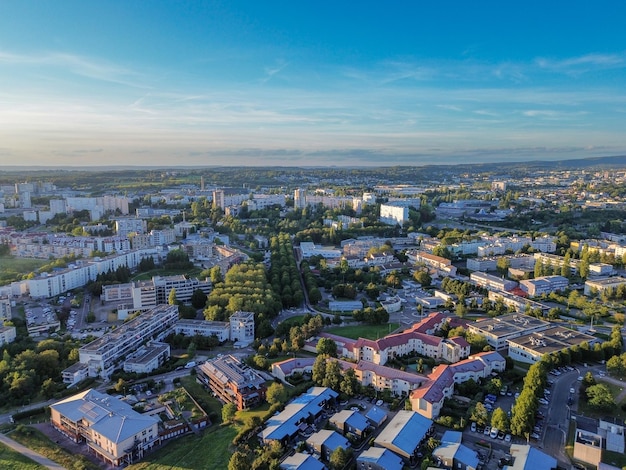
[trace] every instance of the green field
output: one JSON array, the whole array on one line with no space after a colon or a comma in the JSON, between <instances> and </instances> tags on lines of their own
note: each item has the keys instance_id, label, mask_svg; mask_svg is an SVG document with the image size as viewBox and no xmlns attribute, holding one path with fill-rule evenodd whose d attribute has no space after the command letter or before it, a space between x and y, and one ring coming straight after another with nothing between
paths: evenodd
<instances>
[{"instance_id":1,"label":"green field","mask_svg":"<svg viewBox=\"0 0 626 470\"><path fill-rule=\"evenodd\" d=\"M19 453L0 443L0 468L7 470L39 470L45 468Z\"/></svg>"},{"instance_id":2,"label":"green field","mask_svg":"<svg viewBox=\"0 0 626 470\"><path fill-rule=\"evenodd\" d=\"M3 257L0 260L0 285L5 285L22 278L22 276L35 271L40 267L50 262L47 260L23 258Z\"/></svg>"},{"instance_id":3,"label":"green field","mask_svg":"<svg viewBox=\"0 0 626 470\"><path fill-rule=\"evenodd\" d=\"M125 467L130 470L167 470L226 469L233 450L231 443L238 432L237 428L233 426L221 426L217 425L206 430L199 436L190 435L174 440L158 451L145 457L141 462Z\"/></svg>"},{"instance_id":4,"label":"green field","mask_svg":"<svg viewBox=\"0 0 626 470\"><path fill-rule=\"evenodd\" d=\"M99 467L83 456L73 454L63 449L49 439L41 432L33 428L22 425L19 425L13 433L9 436L16 441L66 468L79 468L87 470L99 470Z\"/></svg>"},{"instance_id":5,"label":"green field","mask_svg":"<svg viewBox=\"0 0 626 470\"><path fill-rule=\"evenodd\" d=\"M340 327L331 328L325 331L329 333L354 339L363 338L374 340L382 338L399 327L399 323L391 323L383 325L360 325Z\"/></svg>"},{"instance_id":6,"label":"green field","mask_svg":"<svg viewBox=\"0 0 626 470\"><path fill-rule=\"evenodd\" d=\"M599 411L589 406L585 400L579 399L578 404L578 412L590 417L599 418L606 416L606 411ZM624 388L604 380L601 378L596 378L597 383L607 386L610 390L613 397L616 402ZM620 407L626 403L626 399L616 403L616 406L611 411L611 416L622 420L626 420L626 412Z\"/></svg>"}]
</instances>

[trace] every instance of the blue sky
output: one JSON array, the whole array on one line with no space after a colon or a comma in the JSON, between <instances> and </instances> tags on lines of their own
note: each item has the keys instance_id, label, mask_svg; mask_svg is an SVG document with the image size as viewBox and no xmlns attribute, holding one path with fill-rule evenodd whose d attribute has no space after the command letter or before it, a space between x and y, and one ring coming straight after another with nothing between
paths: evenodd
<instances>
[{"instance_id":1,"label":"blue sky","mask_svg":"<svg viewBox=\"0 0 626 470\"><path fill-rule=\"evenodd\" d=\"M19 0L0 3L0 165L230 165L347 166L444 164L576 158L626 154L626 3L619 1L396 1L392 2L284 1L73 1Z\"/></svg>"}]
</instances>

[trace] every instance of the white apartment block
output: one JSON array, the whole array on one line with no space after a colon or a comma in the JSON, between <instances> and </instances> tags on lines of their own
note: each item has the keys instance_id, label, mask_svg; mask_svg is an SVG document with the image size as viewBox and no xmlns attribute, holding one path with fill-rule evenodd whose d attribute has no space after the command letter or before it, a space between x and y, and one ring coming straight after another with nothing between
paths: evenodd
<instances>
[{"instance_id":1,"label":"white apartment block","mask_svg":"<svg viewBox=\"0 0 626 470\"><path fill-rule=\"evenodd\" d=\"M231 315L229 320L230 322L230 327L231 341L235 342L235 347L239 348L248 346L250 344L254 341L255 321L253 312L246 312L238 311Z\"/></svg>"},{"instance_id":2,"label":"white apartment block","mask_svg":"<svg viewBox=\"0 0 626 470\"><path fill-rule=\"evenodd\" d=\"M146 233L147 229L147 223L145 220L138 218L121 218L115 220L115 230L118 236L128 236L128 234L133 233L141 234Z\"/></svg>"},{"instance_id":3,"label":"white apartment block","mask_svg":"<svg viewBox=\"0 0 626 470\"><path fill-rule=\"evenodd\" d=\"M610 289L614 290L618 287L622 285L626 285L626 278L621 277L611 277L594 279L590 279L585 282L584 291L584 295L589 295L593 292L601 293L602 292Z\"/></svg>"},{"instance_id":4,"label":"white apartment block","mask_svg":"<svg viewBox=\"0 0 626 470\"><path fill-rule=\"evenodd\" d=\"M50 298L67 292L73 289L85 286L90 281L95 281L98 274L114 271L120 267L127 267L132 269L138 266L141 260L145 257L155 257L159 254L153 249L147 249L143 250L137 250L109 256L101 259L97 258L90 261L77 260L75 265L59 272L49 273L43 273L35 278L24 281L26 284L31 298Z\"/></svg>"},{"instance_id":5,"label":"white apartment block","mask_svg":"<svg viewBox=\"0 0 626 470\"><path fill-rule=\"evenodd\" d=\"M161 305L139 316L97 339L79 349L79 361L88 366L88 376L93 377L100 377L107 380L115 370L122 367L122 362L126 356L137 350L145 342L162 339L178 319L178 306Z\"/></svg>"},{"instance_id":6,"label":"white apartment block","mask_svg":"<svg viewBox=\"0 0 626 470\"><path fill-rule=\"evenodd\" d=\"M481 272L474 272L470 274L470 280L477 285L492 290L509 291L517 287L517 282L515 281L504 279L500 277Z\"/></svg>"},{"instance_id":7,"label":"white apartment block","mask_svg":"<svg viewBox=\"0 0 626 470\"><path fill-rule=\"evenodd\" d=\"M471 271L495 271L497 268L497 261L502 258L507 260L511 268L516 268L533 269L536 261L533 255L519 254L521 255L513 255L497 256L478 258L472 258L467 260L467 269Z\"/></svg>"},{"instance_id":8,"label":"white apartment block","mask_svg":"<svg viewBox=\"0 0 626 470\"><path fill-rule=\"evenodd\" d=\"M3 320L10 320L12 317L11 306L11 302L10 298L7 296L5 297L0 297L0 322Z\"/></svg>"},{"instance_id":9,"label":"white apartment block","mask_svg":"<svg viewBox=\"0 0 626 470\"><path fill-rule=\"evenodd\" d=\"M567 289L569 285L569 281L566 277L556 275L552 276L545 276L533 279L525 280L520 281L520 287L523 291L527 292L529 296L533 297L554 292L563 291Z\"/></svg>"},{"instance_id":10,"label":"white apartment block","mask_svg":"<svg viewBox=\"0 0 626 470\"><path fill-rule=\"evenodd\" d=\"M207 337L216 336L221 343L229 340L231 335L231 326L230 322L225 322L201 320L180 319L174 326L174 332L177 334L182 334L186 336L194 336L198 335Z\"/></svg>"},{"instance_id":11,"label":"white apartment block","mask_svg":"<svg viewBox=\"0 0 626 470\"><path fill-rule=\"evenodd\" d=\"M171 352L170 345L166 343L156 342L153 342L141 347L130 355L124 362L123 368L125 372L142 374L151 372L162 366L170 358Z\"/></svg>"},{"instance_id":12,"label":"white apartment block","mask_svg":"<svg viewBox=\"0 0 626 470\"><path fill-rule=\"evenodd\" d=\"M380 215L379 220L383 223L389 225L402 225L409 220L409 210L408 206L403 205L399 205L391 203L381 204L380 209Z\"/></svg>"},{"instance_id":13,"label":"white apartment block","mask_svg":"<svg viewBox=\"0 0 626 470\"><path fill-rule=\"evenodd\" d=\"M419 250L410 250L406 252L409 261L415 264L422 264L435 269L452 277L456 276L457 268L453 265L451 261L445 258L438 256Z\"/></svg>"},{"instance_id":14,"label":"white apartment block","mask_svg":"<svg viewBox=\"0 0 626 470\"><path fill-rule=\"evenodd\" d=\"M0 346L11 343L16 340L16 328L13 326L0 326Z\"/></svg>"},{"instance_id":15,"label":"white apartment block","mask_svg":"<svg viewBox=\"0 0 626 470\"><path fill-rule=\"evenodd\" d=\"M516 338L535 331L540 331L549 328L550 323L530 316L516 313L483 320L468 325L468 331L474 334L478 334L485 337L489 345L497 351L503 350L507 348L509 339Z\"/></svg>"}]
</instances>

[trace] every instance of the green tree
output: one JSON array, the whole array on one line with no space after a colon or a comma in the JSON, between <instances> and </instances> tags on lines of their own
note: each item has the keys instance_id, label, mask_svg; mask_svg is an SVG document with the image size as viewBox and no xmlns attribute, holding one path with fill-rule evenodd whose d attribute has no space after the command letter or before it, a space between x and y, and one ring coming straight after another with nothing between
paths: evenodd
<instances>
[{"instance_id":1,"label":"green tree","mask_svg":"<svg viewBox=\"0 0 626 470\"><path fill-rule=\"evenodd\" d=\"M342 448L344 447L339 446L332 452L329 459L329 463L331 470L342 470L347 464L349 460L349 456L347 452Z\"/></svg>"},{"instance_id":2,"label":"green tree","mask_svg":"<svg viewBox=\"0 0 626 470\"><path fill-rule=\"evenodd\" d=\"M330 388L336 391L340 391L340 384L342 380L342 372L341 368L336 360L328 360L326 364L326 368L325 375L322 386Z\"/></svg>"},{"instance_id":3,"label":"green tree","mask_svg":"<svg viewBox=\"0 0 626 470\"><path fill-rule=\"evenodd\" d=\"M605 384L598 384L597 385L593 385L587 388L586 393L589 405L598 410L605 411L609 411L614 409L616 405L610 390Z\"/></svg>"},{"instance_id":4,"label":"green tree","mask_svg":"<svg viewBox=\"0 0 626 470\"><path fill-rule=\"evenodd\" d=\"M312 379L316 385L322 385L326 374L326 363L329 356L322 355L318 355L313 365L312 370Z\"/></svg>"},{"instance_id":5,"label":"green tree","mask_svg":"<svg viewBox=\"0 0 626 470\"><path fill-rule=\"evenodd\" d=\"M281 403L285 403L287 399L288 395L287 391L283 384L275 382L268 387L266 394L266 399L268 403L272 404Z\"/></svg>"},{"instance_id":6,"label":"green tree","mask_svg":"<svg viewBox=\"0 0 626 470\"><path fill-rule=\"evenodd\" d=\"M510 425L508 417L506 413L502 408L498 407L493 411L491 419L491 426L503 431L507 431Z\"/></svg>"},{"instance_id":7,"label":"green tree","mask_svg":"<svg viewBox=\"0 0 626 470\"><path fill-rule=\"evenodd\" d=\"M177 305L178 303L176 293L176 289L174 288L172 288L169 293L168 298L168 305Z\"/></svg>"},{"instance_id":8,"label":"green tree","mask_svg":"<svg viewBox=\"0 0 626 470\"><path fill-rule=\"evenodd\" d=\"M317 345L316 350L318 355L327 355L333 357L337 357L337 345L333 339L327 338L320 338Z\"/></svg>"},{"instance_id":9,"label":"green tree","mask_svg":"<svg viewBox=\"0 0 626 470\"><path fill-rule=\"evenodd\" d=\"M472 411L470 415L470 420L476 422L478 426L484 427L488 424L489 420L489 414L483 403L477 402Z\"/></svg>"},{"instance_id":10,"label":"green tree","mask_svg":"<svg viewBox=\"0 0 626 470\"><path fill-rule=\"evenodd\" d=\"M198 309L202 308L206 306L207 296L202 290L198 289L197 289L192 293L191 302L192 306L196 309Z\"/></svg>"},{"instance_id":11,"label":"green tree","mask_svg":"<svg viewBox=\"0 0 626 470\"><path fill-rule=\"evenodd\" d=\"M237 406L233 403L228 403L223 406L222 411L222 418L223 422L228 423L232 422L236 414L237 410Z\"/></svg>"},{"instance_id":12,"label":"green tree","mask_svg":"<svg viewBox=\"0 0 626 470\"><path fill-rule=\"evenodd\" d=\"M231 456L228 465L228 470L250 470L250 463L246 454L240 451L235 451Z\"/></svg>"},{"instance_id":13,"label":"green tree","mask_svg":"<svg viewBox=\"0 0 626 470\"><path fill-rule=\"evenodd\" d=\"M355 372L352 368L348 368L344 373L340 385L340 391L346 395L352 397L356 395L359 389L359 383Z\"/></svg>"}]
</instances>

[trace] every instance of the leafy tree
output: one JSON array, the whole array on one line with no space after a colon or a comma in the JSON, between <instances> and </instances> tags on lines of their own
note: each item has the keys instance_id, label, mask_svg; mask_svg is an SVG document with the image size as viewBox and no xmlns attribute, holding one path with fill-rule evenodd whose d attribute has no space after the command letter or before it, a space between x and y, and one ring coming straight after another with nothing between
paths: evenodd
<instances>
[{"instance_id":1,"label":"leafy tree","mask_svg":"<svg viewBox=\"0 0 626 470\"><path fill-rule=\"evenodd\" d=\"M598 384L597 385L593 385L587 388L586 393L589 405L598 410L605 411L609 411L614 409L616 405L610 390L605 384Z\"/></svg>"},{"instance_id":2,"label":"leafy tree","mask_svg":"<svg viewBox=\"0 0 626 470\"><path fill-rule=\"evenodd\" d=\"M327 360L326 367L325 376L323 381L322 386L330 388L336 391L340 391L340 384L342 380L342 372L338 362L334 360Z\"/></svg>"},{"instance_id":3,"label":"leafy tree","mask_svg":"<svg viewBox=\"0 0 626 470\"><path fill-rule=\"evenodd\" d=\"M496 428L499 430L505 431L509 429L509 419L506 413L502 408L498 407L493 411L491 421L491 426Z\"/></svg>"},{"instance_id":4,"label":"leafy tree","mask_svg":"<svg viewBox=\"0 0 626 470\"><path fill-rule=\"evenodd\" d=\"M329 356L322 355L318 355L313 365L312 370L312 379L316 385L322 385L325 378L326 372L326 363Z\"/></svg>"},{"instance_id":5,"label":"leafy tree","mask_svg":"<svg viewBox=\"0 0 626 470\"><path fill-rule=\"evenodd\" d=\"M168 305L177 305L178 301L177 302L176 289L174 288L172 288L169 293L168 298Z\"/></svg>"},{"instance_id":6,"label":"leafy tree","mask_svg":"<svg viewBox=\"0 0 626 470\"><path fill-rule=\"evenodd\" d=\"M350 397L355 396L359 389L359 383L355 372L352 368L348 368L344 373L340 385L340 391L346 395Z\"/></svg>"},{"instance_id":7,"label":"leafy tree","mask_svg":"<svg viewBox=\"0 0 626 470\"><path fill-rule=\"evenodd\" d=\"M287 400L288 394L286 389L282 383L273 382L268 388L266 392L266 399L268 403L272 404L279 403L283 403Z\"/></svg>"},{"instance_id":8,"label":"leafy tree","mask_svg":"<svg viewBox=\"0 0 626 470\"><path fill-rule=\"evenodd\" d=\"M223 406L222 411L222 418L223 422L229 423L232 422L236 414L237 410L237 406L233 403L228 403Z\"/></svg>"},{"instance_id":9,"label":"leafy tree","mask_svg":"<svg viewBox=\"0 0 626 470\"><path fill-rule=\"evenodd\" d=\"M192 306L196 309L199 309L205 307L207 299L207 295L201 290L200 289L196 289L192 294L191 301Z\"/></svg>"},{"instance_id":10,"label":"leafy tree","mask_svg":"<svg viewBox=\"0 0 626 470\"><path fill-rule=\"evenodd\" d=\"M240 451L235 451L231 456L228 465L228 470L250 470L250 463L246 454Z\"/></svg>"},{"instance_id":11,"label":"leafy tree","mask_svg":"<svg viewBox=\"0 0 626 470\"><path fill-rule=\"evenodd\" d=\"M477 402L472 411L470 415L470 420L476 422L478 425L483 427L486 426L489 421L489 414L483 403Z\"/></svg>"},{"instance_id":12,"label":"leafy tree","mask_svg":"<svg viewBox=\"0 0 626 470\"><path fill-rule=\"evenodd\" d=\"M347 452L342 448L344 447L339 446L332 452L329 459L329 463L331 470L342 470L347 464L349 460L349 456Z\"/></svg>"},{"instance_id":13,"label":"leafy tree","mask_svg":"<svg viewBox=\"0 0 626 470\"><path fill-rule=\"evenodd\" d=\"M333 339L327 338L320 338L317 345L316 350L319 355L327 355L333 357L337 357L337 345Z\"/></svg>"}]
</instances>

